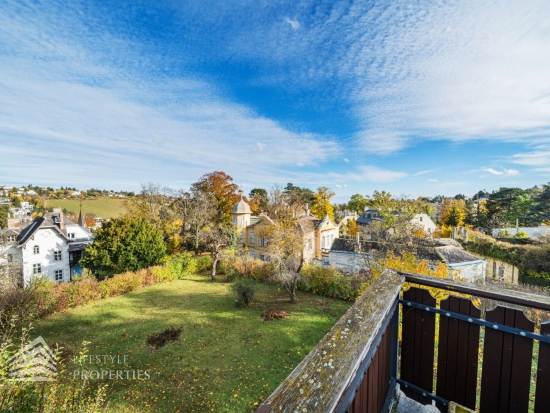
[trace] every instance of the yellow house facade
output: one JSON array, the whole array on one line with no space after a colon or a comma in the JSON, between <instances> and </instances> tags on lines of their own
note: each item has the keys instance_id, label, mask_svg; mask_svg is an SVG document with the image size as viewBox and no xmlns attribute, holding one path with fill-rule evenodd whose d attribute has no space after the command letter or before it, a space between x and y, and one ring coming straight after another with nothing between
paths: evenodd
<instances>
[{"instance_id":1,"label":"yellow house facade","mask_svg":"<svg viewBox=\"0 0 550 413\"><path fill-rule=\"evenodd\" d=\"M240 201L233 207L232 214L233 223L239 230L238 246L242 248L247 248L251 258L257 259L265 261L269 261L269 256L266 248L267 246L266 239L261 235L267 233L267 227L275 224L267 215L252 216L250 207L241 197ZM339 227L326 216L322 220L312 216L307 209L304 214L298 217L298 222L304 235L304 261L309 262L315 260L322 260L323 256L328 257L328 253L334 241L339 235Z\"/></svg>"}]
</instances>

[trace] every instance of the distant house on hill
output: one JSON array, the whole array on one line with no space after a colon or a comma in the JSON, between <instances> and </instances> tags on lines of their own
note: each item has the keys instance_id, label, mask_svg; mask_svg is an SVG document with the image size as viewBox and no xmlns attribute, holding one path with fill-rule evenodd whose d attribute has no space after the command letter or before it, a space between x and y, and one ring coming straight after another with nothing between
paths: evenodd
<instances>
[{"instance_id":1,"label":"distant house on hill","mask_svg":"<svg viewBox=\"0 0 550 413\"><path fill-rule=\"evenodd\" d=\"M409 220L412 224L416 224L420 226L430 235L434 233L436 229L436 225L433 221L427 214L423 213L417 213ZM378 211L371 209L365 211L357 220L357 225L367 226L374 222L382 222L386 220L386 218L380 215Z\"/></svg>"},{"instance_id":2,"label":"distant house on hill","mask_svg":"<svg viewBox=\"0 0 550 413\"><path fill-rule=\"evenodd\" d=\"M51 281L68 282L72 277L83 273L79 262L83 255L84 248L93 241L94 237L86 226L81 212L77 223L72 221L62 213L61 208L54 208L53 212L47 213L42 217L37 217L28 223L16 218L8 218L8 227L0 233L3 240L3 258L0 263L14 265L20 269L22 284L27 285L33 277L48 277Z\"/></svg>"},{"instance_id":3,"label":"distant house on hill","mask_svg":"<svg viewBox=\"0 0 550 413\"><path fill-rule=\"evenodd\" d=\"M251 258L267 261L271 260L267 251L267 240L262 236L266 231L261 228L275 224L267 215L263 214L256 216L252 216L250 207L241 196L240 201L234 205L232 212L233 223L240 231L240 237L237 244L242 247L247 246ZM304 261L320 260L325 256L327 256L333 242L339 235L338 228L326 215L322 220L312 216L307 209L305 214L297 218L298 224L304 235Z\"/></svg>"}]
</instances>

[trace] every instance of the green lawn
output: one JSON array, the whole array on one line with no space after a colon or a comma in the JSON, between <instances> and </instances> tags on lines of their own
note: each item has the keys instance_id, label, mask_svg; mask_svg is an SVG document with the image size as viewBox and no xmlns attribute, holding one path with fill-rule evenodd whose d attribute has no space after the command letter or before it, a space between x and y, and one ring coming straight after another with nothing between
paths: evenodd
<instances>
[{"instance_id":1,"label":"green lawn","mask_svg":"<svg viewBox=\"0 0 550 413\"><path fill-rule=\"evenodd\" d=\"M235 307L234 298L229 292L230 284L209 282L207 277L197 275L180 280L143 289L123 296L107 299L48 318L34 326L33 336L42 335L47 343L65 342L77 349L82 341L89 341L90 355L127 356L127 365L97 365L85 367L91 370L148 370L150 380L106 380L110 402L108 411L171 412L250 412L265 399L322 338L349 307L350 303L298 292L298 304L291 305L282 288L263 285L249 308L241 309ZM172 326L184 327L179 341L170 342L159 350L152 351L146 343L148 336L166 329ZM291 313L291 317L281 321L264 322L260 316L264 310L276 307ZM76 365L70 362L65 378L73 376Z\"/></svg>"},{"instance_id":2,"label":"green lawn","mask_svg":"<svg viewBox=\"0 0 550 413\"><path fill-rule=\"evenodd\" d=\"M103 197L102 198L90 200L86 199L82 201L82 206L83 214L94 213L97 217L106 218L115 218L120 216L125 213L125 208L123 204L124 200L115 198ZM60 200L54 199L45 200L45 207L58 207L65 209L78 215L80 208L80 199L64 199Z\"/></svg>"}]
</instances>

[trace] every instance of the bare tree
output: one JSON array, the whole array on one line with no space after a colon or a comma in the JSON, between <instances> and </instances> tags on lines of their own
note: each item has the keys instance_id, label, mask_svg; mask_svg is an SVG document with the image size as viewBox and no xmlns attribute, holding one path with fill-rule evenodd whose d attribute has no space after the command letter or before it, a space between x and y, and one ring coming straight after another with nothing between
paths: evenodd
<instances>
[{"instance_id":1,"label":"bare tree","mask_svg":"<svg viewBox=\"0 0 550 413\"><path fill-rule=\"evenodd\" d=\"M234 234L234 228L220 224L210 226L207 230L204 231L204 243L207 251L212 252L212 263L211 278L213 282L216 278L216 269L222 253L232 242Z\"/></svg>"},{"instance_id":2,"label":"bare tree","mask_svg":"<svg viewBox=\"0 0 550 413\"><path fill-rule=\"evenodd\" d=\"M205 231L211 223L215 220L217 212L211 196L203 192L194 190L190 192L180 191L175 204L176 213L181 219L183 223L183 231L184 239L191 240L193 244L196 256L198 255L200 244L204 237Z\"/></svg>"},{"instance_id":3,"label":"bare tree","mask_svg":"<svg viewBox=\"0 0 550 413\"><path fill-rule=\"evenodd\" d=\"M276 268L276 272L273 277L275 281L281 284L287 292L292 303L296 303L296 290L304 260L303 254L304 244L304 236L302 231L297 222L287 225L283 225L277 224L269 227L267 235L265 234L268 239L267 251L269 255L269 259L273 262Z\"/></svg>"}]
</instances>

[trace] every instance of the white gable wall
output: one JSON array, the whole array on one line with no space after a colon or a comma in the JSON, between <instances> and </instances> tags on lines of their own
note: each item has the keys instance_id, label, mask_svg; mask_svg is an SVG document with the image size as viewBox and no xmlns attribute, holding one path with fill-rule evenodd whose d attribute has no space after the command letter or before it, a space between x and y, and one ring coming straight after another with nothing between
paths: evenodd
<instances>
[{"instance_id":1,"label":"white gable wall","mask_svg":"<svg viewBox=\"0 0 550 413\"><path fill-rule=\"evenodd\" d=\"M33 268L33 264L41 264L41 274L50 280L55 282L55 270L63 270L63 281L67 282L70 281L69 255L67 242L55 229L49 228L40 228L35 233L20 249L21 250L24 281L26 286L34 275ZM54 252L58 250L61 251L61 261L54 261ZM39 254L34 254L34 246L39 246Z\"/></svg>"}]
</instances>

